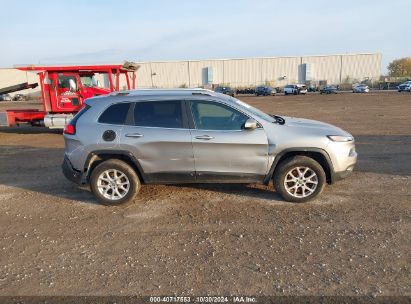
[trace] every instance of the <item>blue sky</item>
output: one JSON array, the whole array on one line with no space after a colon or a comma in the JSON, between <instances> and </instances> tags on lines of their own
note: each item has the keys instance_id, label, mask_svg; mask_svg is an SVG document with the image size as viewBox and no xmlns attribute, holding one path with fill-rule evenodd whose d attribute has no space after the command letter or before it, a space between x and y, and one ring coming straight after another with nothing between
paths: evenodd
<instances>
[{"instance_id":1,"label":"blue sky","mask_svg":"<svg viewBox=\"0 0 411 304\"><path fill-rule=\"evenodd\" d=\"M329 1L321 0L299 1L240 0L200 1L177 0L127 1L89 0L53 1L49 0L25 1L0 1L2 16L0 20L0 36L3 42L0 51L0 67L11 67L16 64L98 63L109 62L120 62L124 60L145 61L187 59L226 58L331 54L366 52L381 52L383 56L382 71L386 71L387 64L393 59L411 55L410 23L411 0L399 0L383 1L359 0Z\"/></svg>"}]
</instances>

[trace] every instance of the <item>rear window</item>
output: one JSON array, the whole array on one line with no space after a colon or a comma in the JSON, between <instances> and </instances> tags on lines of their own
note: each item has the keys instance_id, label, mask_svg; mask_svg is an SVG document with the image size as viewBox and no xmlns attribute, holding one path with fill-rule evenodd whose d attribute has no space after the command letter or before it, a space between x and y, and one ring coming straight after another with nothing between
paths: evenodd
<instances>
[{"instance_id":1,"label":"rear window","mask_svg":"<svg viewBox=\"0 0 411 304\"><path fill-rule=\"evenodd\" d=\"M100 122L98 123L114 124L119 125L125 124L130 105L130 103L120 103L112 105L106 109L100 117L98 121Z\"/></svg>"},{"instance_id":2,"label":"rear window","mask_svg":"<svg viewBox=\"0 0 411 304\"><path fill-rule=\"evenodd\" d=\"M174 128L183 128L182 118L181 101L151 101L149 102L136 102L134 110L134 124L137 126L151 127Z\"/></svg>"},{"instance_id":3,"label":"rear window","mask_svg":"<svg viewBox=\"0 0 411 304\"><path fill-rule=\"evenodd\" d=\"M89 105L85 105L75 116L71 119L70 124L75 125L76 125L77 121L90 107Z\"/></svg>"}]
</instances>

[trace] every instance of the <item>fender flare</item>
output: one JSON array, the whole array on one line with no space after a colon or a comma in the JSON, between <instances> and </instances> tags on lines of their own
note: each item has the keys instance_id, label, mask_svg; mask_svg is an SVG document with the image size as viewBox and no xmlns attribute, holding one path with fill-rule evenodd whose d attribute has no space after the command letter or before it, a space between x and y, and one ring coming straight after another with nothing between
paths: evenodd
<instances>
[{"instance_id":1,"label":"fender flare","mask_svg":"<svg viewBox=\"0 0 411 304\"><path fill-rule=\"evenodd\" d=\"M84 170L86 179L88 180L91 172L90 173L93 164L95 160L101 156L108 155L115 155L125 157L129 159L132 163L130 164L135 167L134 168L139 176L142 180L142 182L145 182L145 174L138 160L133 154L128 151L122 150L97 150L90 152L87 157L84 166Z\"/></svg>"},{"instance_id":2,"label":"fender flare","mask_svg":"<svg viewBox=\"0 0 411 304\"><path fill-rule=\"evenodd\" d=\"M326 151L320 148L310 147L309 148L305 147L295 147L293 148L289 148L282 151L276 155L274 160L268 173L265 178L263 183L267 185L268 185L274 174L276 168L280 161L281 160L282 160L285 155L290 154L297 154L298 156L298 151L299 152L303 154L306 152L318 153L322 155L325 159L329 170L330 176L330 183L332 183L336 180L334 172L334 168L330 157Z\"/></svg>"}]
</instances>

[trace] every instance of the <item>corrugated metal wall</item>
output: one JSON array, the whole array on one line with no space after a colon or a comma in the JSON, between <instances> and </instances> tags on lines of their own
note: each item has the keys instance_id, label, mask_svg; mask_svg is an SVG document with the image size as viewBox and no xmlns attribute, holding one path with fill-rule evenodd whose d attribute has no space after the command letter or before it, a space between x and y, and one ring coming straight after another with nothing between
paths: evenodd
<instances>
[{"instance_id":1,"label":"corrugated metal wall","mask_svg":"<svg viewBox=\"0 0 411 304\"><path fill-rule=\"evenodd\" d=\"M329 84L338 84L347 80L351 82L360 81L367 78L377 80L381 74L381 54L375 54L357 54L318 56L278 57L234 59L187 61L153 62L146 62L140 63L141 67L137 72L137 88L144 88L156 87L161 88L190 87L197 87L205 85L207 68L213 68L213 85L224 84L234 87L241 87L254 86L268 83L273 86L281 87L287 84L300 82L303 78L300 73L303 64L310 64L311 78L313 82L325 81ZM27 81L32 82L38 81L37 74L29 72L24 72L12 69L1 69L0 74L0 88ZM125 80L121 78L121 88L125 87ZM24 93L34 92L31 90Z\"/></svg>"},{"instance_id":2,"label":"corrugated metal wall","mask_svg":"<svg viewBox=\"0 0 411 304\"><path fill-rule=\"evenodd\" d=\"M27 82L30 84L35 83L39 81L38 75L36 73L30 72L26 72L15 69L0 69L0 88L2 88L15 85L22 83ZM10 94L11 95L18 94L16 93L23 94L28 94L36 92L39 92L40 88L38 87L35 89L31 89L25 90Z\"/></svg>"},{"instance_id":3,"label":"corrugated metal wall","mask_svg":"<svg viewBox=\"0 0 411 304\"><path fill-rule=\"evenodd\" d=\"M347 77L351 81L360 81L368 78L377 80L381 74L381 54L354 54L352 55L338 55L291 57L249 58L241 59L212 60L192 61L166 62L141 63L141 68L138 73L138 79L137 83L139 88L158 87L170 88L184 86L196 87L204 85L204 69L211 66L214 75L212 84L223 84L238 87L253 86L268 83L274 86L283 86L287 84L300 82L303 78L300 72L303 64L309 64L311 69L311 78L313 82L325 81L330 84L338 84L345 81Z\"/></svg>"},{"instance_id":4,"label":"corrugated metal wall","mask_svg":"<svg viewBox=\"0 0 411 304\"><path fill-rule=\"evenodd\" d=\"M312 70L313 68L312 74L312 78L318 81L327 81L327 83L336 84L340 84L341 64L341 59L343 56L336 55L334 56L316 56L302 57L302 63L311 64ZM379 77L379 70L378 75Z\"/></svg>"}]
</instances>

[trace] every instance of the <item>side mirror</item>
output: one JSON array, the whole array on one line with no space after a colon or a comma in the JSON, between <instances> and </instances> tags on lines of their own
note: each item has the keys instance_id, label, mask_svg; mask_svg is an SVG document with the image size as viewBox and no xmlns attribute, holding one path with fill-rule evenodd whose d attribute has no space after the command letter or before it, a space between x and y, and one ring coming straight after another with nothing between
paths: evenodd
<instances>
[{"instance_id":1,"label":"side mirror","mask_svg":"<svg viewBox=\"0 0 411 304\"><path fill-rule=\"evenodd\" d=\"M257 121L251 118L247 120L244 125L244 129L247 130L253 130L257 128Z\"/></svg>"},{"instance_id":2,"label":"side mirror","mask_svg":"<svg viewBox=\"0 0 411 304\"><path fill-rule=\"evenodd\" d=\"M73 79L69 79L69 86L70 92L75 92L77 91L77 87L76 83Z\"/></svg>"}]
</instances>

